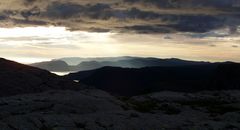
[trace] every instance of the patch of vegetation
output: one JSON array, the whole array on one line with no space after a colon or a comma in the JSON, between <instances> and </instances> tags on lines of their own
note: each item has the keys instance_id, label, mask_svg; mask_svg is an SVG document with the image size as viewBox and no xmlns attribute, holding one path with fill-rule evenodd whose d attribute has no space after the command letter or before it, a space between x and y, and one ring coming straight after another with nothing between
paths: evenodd
<instances>
[{"instance_id":1,"label":"patch of vegetation","mask_svg":"<svg viewBox=\"0 0 240 130\"><path fill-rule=\"evenodd\" d=\"M126 101L130 100L130 97L124 96L119 96L118 99L122 101Z\"/></svg>"},{"instance_id":2,"label":"patch of vegetation","mask_svg":"<svg viewBox=\"0 0 240 130\"><path fill-rule=\"evenodd\" d=\"M201 99L203 100L197 100L187 101L177 102L180 103L182 105L192 106L205 107L205 106L218 105L225 104L226 102L219 101L215 100Z\"/></svg>"},{"instance_id":3,"label":"patch of vegetation","mask_svg":"<svg viewBox=\"0 0 240 130\"><path fill-rule=\"evenodd\" d=\"M239 128L231 124L228 125L224 128L229 129L236 129L237 130Z\"/></svg>"},{"instance_id":4,"label":"patch of vegetation","mask_svg":"<svg viewBox=\"0 0 240 130\"><path fill-rule=\"evenodd\" d=\"M86 124L84 123L75 122L75 124L77 128L81 128L85 129L86 128Z\"/></svg>"},{"instance_id":5,"label":"patch of vegetation","mask_svg":"<svg viewBox=\"0 0 240 130\"><path fill-rule=\"evenodd\" d=\"M145 113L153 112L153 110L157 110L158 108L158 103L155 101L143 101L141 102L130 100L130 104L131 104L134 110Z\"/></svg>"},{"instance_id":6,"label":"patch of vegetation","mask_svg":"<svg viewBox=\"0 0 240 130\"><path fill-rule=\"evenodd\" d=\"M130 117L135 118L136 118L140 116L136 113L132 113L131 112Z\"/></svg>"},{"instance_id":7,"label":"patch of vegetation","mask_svg":"<svg viewBox=\"0 0 240 130\"><path fill-rule=\"evenodd\" d=\"M211 100L193 100L195 101L190 101L178 102L183 105L187 105L192 107L197 108L201 107L206 109L209 113L216 114L224 114L228 112L233 112L240 111L240 108L238 108L233 106L227 105L227 103L223 101Z\"/></svg>"},{"instance_id":8,"label":"patch of vegetation","mask_svg":"<svg viewBox=\"0 0 240 130\"><path fill-rule=\"evenodd\" d=\"M41 130L54 130L54 128L47 126L43 125L40 129Z\"/></svg>"},{"instance_id":9,"label":"patch of vegetation","mask_svg":"<svg viewBox=\"0 0 240 130\"><path fill-rule=\"evenodd\" d=\"M161 104L160 106L160 102L156 101L157 100L153 100L139 101L132 100L128 101L128 103L134 110L145 113L154 113L155 110L159 110L165 112L163 113L171 115L178 114L181 112L181 111L174 106L173 105L165 104Z\"/></svg>"},{"instance_id":10,"label":"patch of vegetation","mask_svg":"<svg viewBox=\"0 0 240 130\"><path fill-rule=\"evenodd\" d=\"M211 105L213 106L208 106L206 107L209 113L226 114L224 113L232 112L236 112L240 111L240 109L236 107L232 106L224 105Z\"/></svg>"},{"instance_id":11,"label":"patch of vegetation","mask_svg":"<svg viewBox=\"0 0 240 130\"><path fill-rule=\"evenodd\" d=\"M174 115L179 114L181 111L175 107L171 105L167 104L163 104L160 108L160 110L164 111L166 113L164 114Z\"/></svg>"}]
</instances>

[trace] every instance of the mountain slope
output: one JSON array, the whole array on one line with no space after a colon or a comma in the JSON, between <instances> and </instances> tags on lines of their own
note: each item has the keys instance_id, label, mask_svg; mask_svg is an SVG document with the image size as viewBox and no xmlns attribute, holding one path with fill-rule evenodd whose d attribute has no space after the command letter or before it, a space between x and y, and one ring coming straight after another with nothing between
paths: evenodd
<instances>
[{"instance_id":1,"label":"mountain slope","mask_svg":"<svg viewBox=\"0 0 240 130\"><path fill-rule=\"evenodd\" d=\"M62 72L66 71L70 71L70 67L69 66L66 62L59 60L51 60L53 61L42 62L31 64L29 65L32 66L43 69L50 71Z\"/></svg>"},{"instance_id":2,"label":"mountain slope","mask_svg":"<svg viewBox=\"0 0 240 130\"><path fill-rule=\"evenodd\" d=\"M215 63L216 64L196 65L187 66L165 67L151 67L136 69L123 68L113 67L105 67L95 70L89 71L85 71L77 73L69 74L66 78L73 80L79 80L79 81L89 85L95 86L100 89L119 95L125 95L129 96L134 95L165 90L172 91L189 92L193 92L205 90L211 90L234 89L240 89L240 73L239 69L240 65L233 63L223 63L219 64Z\"/></svg>"},{"instance_id":3,"label":"mountain slope","mask_svg":"<svg viewBox=\"0 0 240 130\"><path fill-rule=\"evenodd\" d=\"M119 57L100 57L90 58L74 57L68 57L57 59L54 60L59 60L64 61L68 64L72 66L78 65L79 64L83 62L94 61L100 62L105 61L112 61L112 62L120 60L129 60L137 57L126 56L123 56Z\"/></svg>"},{"instance_id":4,"label":"mountain slope","mask_svg":"<svg viewBox=\"0 0 240 130\"><path fill-rule=\"evenodd\" d=\"M6 96L25 93L31 93L40 92L52 89L80 89L82 85L77 85L76 83L64 79L47 71L43 70L33 67L28 66L11 61L4 59L0 59L0 96Z\"/></svg>"},{"instance_id":5,"label":"mountain slope","mask_svg":"<svg viewBox=\"0 0 240 130\"><path fill-rule=\"evenodd\" d=\"M210 64L207 62L189 61L178 59L173 58L169 59L165 59L151 58L132 58L134 59L124 60L119 60L114 62L108 61L104 61L99 63L103 65L101 66L112 66L117 67L134 68L150 67L155 66L162 66L166 67L173 66L178 66L193 65Z\"/></svg>"},{"instance_id":6,"label":"mountain slope","mask_svg":"<svg viewBox=\"0 0 240 130\"><path fill-rule=\"evenodd\" d=\"M106 66L118 67L131 68L140 68L144 67L161 66L178 66L193 65L210 64L207 62L189 61L178 59L173 59L175 58L169 59L147 58L133 57L117 57L115 58L96 58L82 59L82 61L77 65L67 65L67 63L63 61L59 60L53 60L48 62L44 62L32 64L32 66L33 66L47 70L52 71L62 72L65 71L76 71L74 72L80 71L91 70L100 68Z\"/></svg>"}]
</instances>

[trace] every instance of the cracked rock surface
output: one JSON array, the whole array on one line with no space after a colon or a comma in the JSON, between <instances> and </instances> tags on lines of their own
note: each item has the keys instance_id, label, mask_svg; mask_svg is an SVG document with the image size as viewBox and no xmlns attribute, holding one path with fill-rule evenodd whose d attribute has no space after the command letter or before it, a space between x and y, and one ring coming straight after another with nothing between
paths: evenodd
<instances>
[{"instance_id":1,"label":"cracked rock surface","mask_svg":"<svg viewBox=\"0 0 240 130\"><path fill-rule=\"evenodd\" d=\"M132 97L114 97L103 91L95 89L86 89L88 90L74 91L68 91L54 90L42 93L20 95L0 98L0 130L207 130L211 129L216 130L240 130L240 91L201 92L192 94L187 93L167 92L161 92L138 96Z\"/></svg>"}]
</instances>

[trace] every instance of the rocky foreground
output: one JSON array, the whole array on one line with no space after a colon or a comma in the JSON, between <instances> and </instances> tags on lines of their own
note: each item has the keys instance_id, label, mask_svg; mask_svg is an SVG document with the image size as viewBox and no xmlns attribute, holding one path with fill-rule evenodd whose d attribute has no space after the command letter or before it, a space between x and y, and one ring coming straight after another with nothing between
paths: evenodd
<instances>
[{"instance_id":1,"label":"rocky foreground","mask_svg":"<svg viewBox=\"0 0 240 130\"><path fill-rule=\"evenodd\" d=\"M231 88L231 90L220 91L220 89L212 89L217 91L192 93L174 92L170 92L162 91L139 96L132 95L127 97L122 96L113 96L106 92L82 84L82 82L75 82L71 79L66 78L55 75L47 71L32 67L20 64L15 62L0 58L0 130L240 130L240 100L239 81L240 64L228 66L217 73L217 84L213 84L221 88L227 86ZM114 88L117 84L122 89L127 86L116 81L110 86ZM174 82L179 86L179 82L170 79L167 83ZM115 81L110 79L102 80L97 81ZM196 86L187 82L190 87ZM140 80L135 80L138 86ZM146 83L145 87L152 86ZM108 77L98 75L95 77ZM122 76L118 78L123 79ZM135 91L138 89L131 89ZM236 88L239 90L234 90Z\"/></svg>"},{"instance_id":2,"label":"rocky foreground","mask_svg":"<svg viewBox=\"0 0 240 130\"><path fill-rule=\"evenodd\" d=\"M67 90L63 91L59 90L53 90L46 92L35 94L28 94L9 97L4 97L0 98L0 130L240 130L240 91L231 91L201 92L193 94L170 92L159 92L146 95L131 97L114 97L103 91L95 89L89 89L87 90L75 91Z\"/></svg>"}]
</instances>

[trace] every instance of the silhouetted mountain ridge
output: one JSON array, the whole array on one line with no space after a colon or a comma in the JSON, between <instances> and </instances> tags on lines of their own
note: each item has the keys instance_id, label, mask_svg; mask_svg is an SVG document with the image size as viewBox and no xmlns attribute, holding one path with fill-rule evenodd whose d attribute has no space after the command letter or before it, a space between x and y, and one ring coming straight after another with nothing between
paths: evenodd
<instances>
[{"instance_id":1,"label":"silhouetted mountain ridge","mask_svg":"<svg viewBox=\"0 0 240 130\"><path fill-rule=\"evenodd\" d=\"M1 58L0 61L0 96L6 96L19 94L28 93L35 93L45 91L52 89L69 89L76 90L81 88L81 84L77 84L72 81L63 79L63 78L49 72L45 70L39 69L34 67L28 66L11 61Z\"/></svg>"},{"instance_id":2,"label":"silhouetted mountain ridge","mask_svg":"<svg viewBox=\"0 0 240 130\"><path fill-rule=\"evenodd\" d=\"M47 62L44 62L32 64L32 66L33 66L51 71L56 71L60 72L69 71L73 71L73 72L89 70L96 69L106 66L120 67L129 68L140 68L144 67L161 66L179 66L192 65L209 64L209 62L191 61L183 60L174 58L170 59L147 58L134 57L118 57L114 58L91 58L90 57L91 61L83 61L77 65L67 65L67 63L63 61L59 60L55 60Z\"/></svg>"},{"instance_id":3,"label":"silhouetted mountain ridge","mask_svg":"<svg viewBox=\"0 0 240 130\"><path fill-rule=\"evenodd\" d=\"M50 71L62 71L62 72L66 71L70 71L70 67L69 66L65 61L57 60L51 60L53 61L41 62L32 64L30 65L36 67Z\"/></svg>"},{"instance_id":4,"label":"silhouetted mountain ridge","mask_svg":"<svg viewBox=\"0 0 240 130\"><path fill-rule=\"evenodd\" d=\"M72 66L75 66L83 62L94 61L100 62L105 61L112 61L125 60L129 60L134 58L138 58L136 57L126 56L123 56L119 57L95 57L91 58L75 57L68 57L57 59L53 59L55 60L59 60L64 61L68 64Z\"/></svg>"},{"instance_id":5,"label":"silhouetted mountain ridge","mask_svg":"<svg viewBox=\"0 0 240 130\"><path fill-rule=\"evenodd\" d=\"M211 64L191 65L181 66L159 67L150 67L134 69L134 68L105 67L99 69L69 74L69 75L65 77L74 80L78 80L83 83L94 86L100 89L119 95L125 95L129 96L153 92L167 90L167 91L190 92L196 92L206 90L217 90L240 89L240 64L234 63L213 63Z\"/></svg>"}]
</instances>

